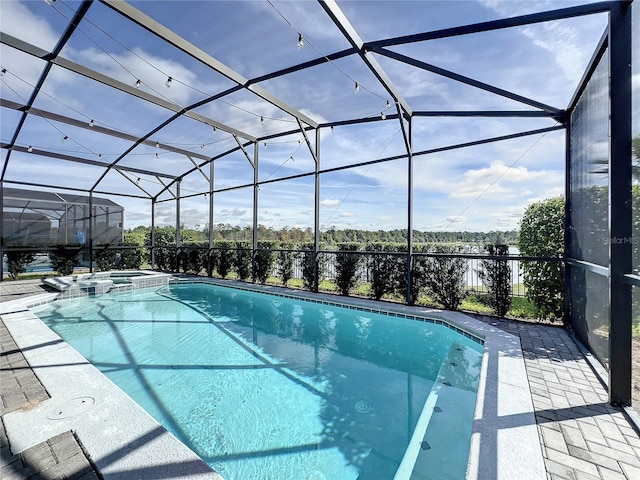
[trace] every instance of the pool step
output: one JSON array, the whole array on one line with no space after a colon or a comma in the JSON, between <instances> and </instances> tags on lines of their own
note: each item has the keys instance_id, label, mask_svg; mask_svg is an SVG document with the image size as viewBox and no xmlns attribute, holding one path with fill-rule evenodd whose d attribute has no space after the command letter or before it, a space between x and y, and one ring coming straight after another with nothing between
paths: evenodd
<instances>
[{"instance_id":1,"label":"pool step","mask_svg":"<svg viewBox=\"0 0 640 480\"><path fill-rule=\"evenodd\" d=\"M439 372L425 403L402 461L393 480L418 480L432 478L460 478L461 469L466 470L466 462L475 407L481 357L481 353L454 342L440 367ZM465 465L460 465L463 458Z\"/></svg>"}]
</instances>

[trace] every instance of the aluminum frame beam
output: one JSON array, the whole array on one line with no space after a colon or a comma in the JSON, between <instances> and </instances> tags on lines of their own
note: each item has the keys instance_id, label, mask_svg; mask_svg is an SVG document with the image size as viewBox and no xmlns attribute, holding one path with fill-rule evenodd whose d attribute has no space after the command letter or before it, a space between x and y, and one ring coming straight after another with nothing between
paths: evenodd
<instances>
[{"instance_id":1,"label":"aluminum frame beam","mask_svg":"<svg viewBox=\"0 0 640 480\"><path fill-rule=\"evenodd\" d=\"M70 38L80 22L92 4L92 0L84 0L74 15L73 19L69 23L54 48L50 55L57 56L62 50ZM47 78L52 67L49 61L45 66L28 100L27 105L32 106L43 85ZM23 113L16 127L10 143L13 145L17 139L26 120L27 114ZM9 151L5 160L3 168L0 174L0 182L4 179L6 171L11 155L11 151ZM3 33L0 37L0 42L5 43L5 37L10 37Z\"/></svg>"},{"instance_id":2,"label":"aluminum frame beam","mask_svg":"<svg viewBox=\"0 0 640 480\"><path fill-rule=\"evenodd\" d=\"M607 12L618 2L614 1L605 1L590 4L536 13L489 21L455 27L379 40L365 43L363 47L367 50L372 49L418 42L483 32L557 20Z\"/></svg>"},{"instance_id":3,"label":"aluminum frame beam","mask_svg":"<svg viewBox=\"0 0 640 480\"><path fill-rule=\"evenodd\" d=\"M5 99L0 99L0 107L3 107L19 111L23 111L29 114L38 116L42 118L93 131L110 136L133 142L139 142L138 144L142 144L178 154L182 155L189 156L203 160L209 160L210 157L197 153L164 144L158 142L159 146L157 147L157 142L150 140L139 141L141 137L97 125L91 126L85 121L76 119L40 109L21 104ZM155 176L155 173L149 173L150 175ZM172 179L178 176L171 176Z\"/></svg>"},{"instance_id":4,"label":"aluminum frame beam","mask_svg":"<svg viewBox=\"0 0 640 480\"><path fill-rule=\"evenodd\" d=\"M174 47L178 49L237 84L245 88L281 110L313 127L317 127L317 122L301 112L295 109L262 88L253 84L247 79L232 69L148 16L123 0L99 0L104 4L131 21L155 35ZM247 138L244 134L239 136Z\"/></svg>"},{"instance_id":5,"label":"aluminum frame beam","mask_svg":"<svg viewBox=\"0 0 640 480\"><path fill-rule=\"evenodd\" d=\"M59 56L7 34L3 33L0 37L0 43L4 44L52 64L68 70L151 103L178 114L227 132L248 139L255 139L252 135L238 130L208 117L196 113L190 110L199 106L201 102L189 107L184 107L144 91L126 83L120 81L65 58Z\"/></svg>"},{"instance_id":6,"label":"aluminum frame beam","mask_svg":"<svg viewBox=\"0 0 640 480\"><path fill-rule=\"evenodd\" d=\"M618 2L611 10L610 14L608 44L609 60L610 137L609 150L609 274L608 279L609 301L609 400L614 405L632 405L632 327L633 323L632 300L632 287L624 281L624 275L633 271L633 238L632 153L632 58L631 51L632 35L631 2Z\"/></svg>"},{"instance_id":7,"label":"aluminum frame beam","mask_svg":"<svg viewBox=\"0 0 640 480\"><path fill-rule=\"evenodd\" d=\"M562 115L562 110L542 103L500 88L451 71L405 55L382 48L375 48L373 51L379 54L395 60L436 74L477 88L533 107L538 108L545 112L559 116Z\"/></svg>"},{"instance_id":8,"label":"aluminum frame beam","mask_svg":"<svg viewBox=\"0 0 640 480\"><path fill-rule=\"evenodd\" d=\"M18 152L41 156L83 164L100 167L107 169L112 165L105 162L101 162L97 160L88 159L34 148L29 152L28 147L18 146L14 145L12 146L6 143L0 143L0 148ZM119 165L112 168L117 171L124 171L132 173L152 176L157 178L160 177L174 180L179 177L175 176L133 167L121 166Z\"/></svg>"},{"instance_id":9,"label":"aluminum frame beam","mask_svg":"<svg viewBox=\"0 0 640 480\"><path fill-rule=\"evenodd\" d=\"M355 29L334 0L318 0L322 7L350 44L357 52L361 59L378 80L385 89L391 96L395 102L400 104L403 110L410 116L412 112L412 109L401 93L393 83L375 57L369 53L364 48L364 43Z\"/></svg>"}]
</instances>

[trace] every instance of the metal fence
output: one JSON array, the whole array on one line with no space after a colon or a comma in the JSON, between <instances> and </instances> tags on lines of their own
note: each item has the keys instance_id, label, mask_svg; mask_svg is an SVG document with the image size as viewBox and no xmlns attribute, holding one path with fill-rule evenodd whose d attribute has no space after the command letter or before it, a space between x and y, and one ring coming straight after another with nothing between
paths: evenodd
<instances>
[{"instance_id":1,"label":"metal fence","mask_svg":"<svg viewBox=\"0 0 640 480\"><path fill-rule=\"evenodd\" d=\"M484 293L488 290L479 273L482 269L484 261L498 260L507 262L511 273L513 296L522 297L526 294L524 283L525 262L559 262L562 258L549 258L527 257L516 255L497 257L475 254L454 254L414 253L412 258L429 257L448 257L463 258L467 264L464 274L465 283L469 293ZM341 254L347 254L359 256L356 278L359 283L370 283L372 279L371 259L376 255L392 256L398 259L398 270L406 271L406 252L373 252L351 251L347 252L333 251L320 251L317 259L322 265L322 276L319 280L335 281L337 272L337 256ZM52 271L48 259L49 249L34 248L30 250L36 253L36 261L26 267L26 272L39 272ZM293 250L293 279L303 279L304 254L310 250ZM205 247L186 246L178 250L173 247L155 247L157 252L161 250L174 254L179 251L192 250L199 250L205 259L209 249ZM135 247L131 246L115 246L109 248L121 254L126 250L140 250L146 260L150 261L149 253L152 249L148 246ZM279 277L279 266L276 259L271 271L271 277ZM182 270L182 266L174 262L170 268L177 272ZM123 264L113 265L113 268L126 268ZM206 265L203 264L199 273L206 272ZM220 252L226 249L215 248L211 252ZM6 255L3 260L5 264L4 272L7 272ZM271 250L275 254L280 250ZM90 267L86 262L84 268ZM235 248L227 249L235 252ZM145 265L149 268L150 264Z\"/></svg>"}]
</instances>

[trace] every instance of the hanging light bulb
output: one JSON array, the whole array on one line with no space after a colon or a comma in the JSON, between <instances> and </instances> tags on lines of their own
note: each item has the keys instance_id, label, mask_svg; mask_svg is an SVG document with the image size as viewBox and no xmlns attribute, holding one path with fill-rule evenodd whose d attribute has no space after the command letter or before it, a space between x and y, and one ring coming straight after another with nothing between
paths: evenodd
<instances>
[{"instance_id":1,"label":"hanging light bulb","mask_svg":"<svg viewBox=\"0 0 640 480\"><path fill-rule=\"evenodd\" d=\"M68 136L65 135L61 140L62 144L63 143L67 140L68 140Z\"/></svg>"},{"instance_id":2,"label":"hanging light bulb","mask_svg":"<svg viewBox=\"0 0 640 480\"><path fill-rule=\"evenodd\" d=\"M217 130L215 126L212 126L213 135L214 134L215 134Z\"/></svg>"},{"instance_id":3,"label":"hanging light bulb","mask_svg":"<svg viewBox=\"0 0 640 480\"><path fill-rule=\"evenodd\" d=\"M334 127L332 124L330 128L332 133L334 132Z\"/></svg>"},{"instance_id":4,"label":"hanging light bulb","mask_svg":"<svg viewBox=\"0 0 640 480\"><path fill-rule=\"evenodd\" d=\"M156 146L155 144L156 148L160 148L160 145L158 141L156 141Z\"/></svg>"},{"instance_id":5,"label":"hanging light bulb","mask_svg":"<svg viewBox=\"0 0 640 480\"><path fill-rule=\"evenodd\" d=\"M169 76L165 83L165 85L168 89L169 88L171 87L172 79L172 78L173 77Z\"/></svg>"},{"instance_id":6,"label":"hanging light bulb","mask_svg":"<svg viewBox=\"0 0 640 480\"><path fill-rule=\"evenodd\" d=\"M4 76L7 71L5 68L2 68L0 71L0 76Z\"/></svg>"},{"instance_id":7,"label":"hanging light bulb","mask_svg":"<svg viewBox=\"0 0 640 480\"><path fill-rule=\"evenodd\" d=\"M293 161L295 161L293 156L290 156L290 160Z\"/></svg>"},{"instance_id":8,"label":"hanging light bulb","mask_svg":"<svg viewBox=\"0 0 640 480\"><path fill-rule=\"evenodd\" d=\"M299 33L298 36L298 40L297 47L298 49L302 49L304 46L304 38L302 33Z\"/></svg>"},{"instance_id":9,"label":"hanging light bulb","mask_svg":"<svg viewBox=\"0 0 640 480\"><path fill-rule=\"evenodd\" d=\"M263 146L266 150L267 146L267 144L268 143L264 142Z\"/></svg>"},{"instance_id":10,"label":"hanging light bulb","mask_svg":"<svg viewBox=\"0 0 640 480\"><path fill-rule=\"evenodd\" d=\"M302 139L298 139L298 143L299 145L302 144Z\"/></svg>"},{"instance_id":11,"label":"hanging light bulb","mask_svg":"<svg viewBox=\"0 0 640 480\"><path fill-rule=\"evenodd\" d=\"M89 127L93 128L95 124L93 119L91 119L89 123Z\"/></svg>"},{"instance_id":12,"label":"hanging light bulb","mask_svg":"<svg viewBox=\"0 0 640 480\"><path fill-rule=\"evenodd\" d=\"M264 116L260 116L260 122L263 127L264 125Z\"/></svg>"},{"instance_id":13,"label":"hanging light bulb","mask_svg":"<svg viewBox=\"0 0 640 480\"><path fill-rule=\"evenodd\" d=\"M29 145L27 151L30 153L34 152L33 151L33 149L31 145Z\"/></svg>"},{"instance_id":14,"label":"hanging light bulb","mask_svg":"<svg viewBox=\"0 0 640 480\"><path fill-rule=\"evenodd\" d=\"M137 79L135 83L135 87L138 88L140 88L141 84L141 80Z\"/></svg>"},{"instance_id":15,"label":"hanging light bulb","mask_svg":"<svg viewBox=\"0 0 640 480\"><path fill-rule=\"evenodd\" d=\"M381 118L382 120L386 120L386 118L387 118L385 113L383 112L381 112Z\"/></svg>"},{"instance_id":16,"label":"hanging light bulb","mask_svg":"<svg viewBox=\"0 0 640 480\"><path fill-rule=\"evenodd\" d=\"M159 155L160 154L156 153L155 154L156 159L159 159Z\"/></svg>"},{"instance_id":17,"label":"hanging light bulb","mask_svg":"<svg viewBox=\"0 0 640 480\"><path fill-rule=\"evenodd\" d=\"M98 157L101 161L102 159L102 154L99 154Z\"/></svg>"},{"instance_id":18,"label":"hanging light bulb","mask_svg":"<svg viewBox=\"0 0 640 480\"><path fill-rule=\"evenodd\" d=\"M360 89L360 86L358 82L355 82L354 91L354 93L358 93Z\"/></svg>"},{"instance_id":19,"label":"hanging light bulb","mask_svg":"<svg viewBox=\"0 0 640 480\"><path fill-rule=\"evenodd\" d=\"M391 105L389 100L387 100L386 103L386 107L387 109L391 108Z\"/></svg>"},{"instance_id":20,"label":"hanging light bulb","mask_svg":"<svg viewBox=\"0 0 640 480\"><path fill-rule=\"evenodd\" d=\"M202 149L200 150L205 150L206 146L205 144L202 144L200 148Z\"/></svg>"},{"instance_id":21,"label":"hanging light bulb","mask_svg":"<svg viewBox=\"0 0 640 480\"><path fill-rule=\"evenodd\" d=\"M137 184L139 184L141 180L141 179L139 176L136 181Z\"/></svg>"}]
</instances>

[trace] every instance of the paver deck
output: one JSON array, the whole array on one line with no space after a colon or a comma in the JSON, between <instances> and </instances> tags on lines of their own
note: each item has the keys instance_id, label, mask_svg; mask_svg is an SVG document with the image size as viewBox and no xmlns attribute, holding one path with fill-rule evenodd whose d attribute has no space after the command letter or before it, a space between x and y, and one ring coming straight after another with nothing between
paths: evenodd
<instances>
[{"instance_id":1,"label":"paver deck","mask_svg":"<svg viewBox=\"0 0 640 480\"><path fill-rule=\"evenodd\" d=\"M12 454L4 427L4 422L0 422L0 476L1 480L40 479L96 480L101 478L88 459L72 432L65 432L26 450L19 454ZM32 404L48 399L49 395L29 366L1 319L0 322L0 337L1 341L0 360L0 416L20 408L27 408Z\"/></svg>"},{"instance_id":2,"label":"paver deck","mask_svg":"<svg viewBox=\"0 0 640 480\"><path fill-rule=\"evenodd\" d=\"M612 407L607 401L607 391L569 332L563 328L481 316L476 318L520 337L536 418L548 480L640 480L640 437L621 409ZM0 475L3 480L11 478L98 478L84 455L85 463L81 463L81 449L71 432L51 439L33 448L38 450L18 456L10 455L2 426L2 467ZM29 370L20 360L21 353L13 346L11 338L2 323L2 414L29 402L48 398L45 389L39 390L33 379L27 379ZM44 293L39 281L24 282L3 282L0 287L0 302L36 293ZM42 469L43 475L36 474L38 467ZM65 457L75 460L65 464Z\"/></svg>"}]
</instances>

